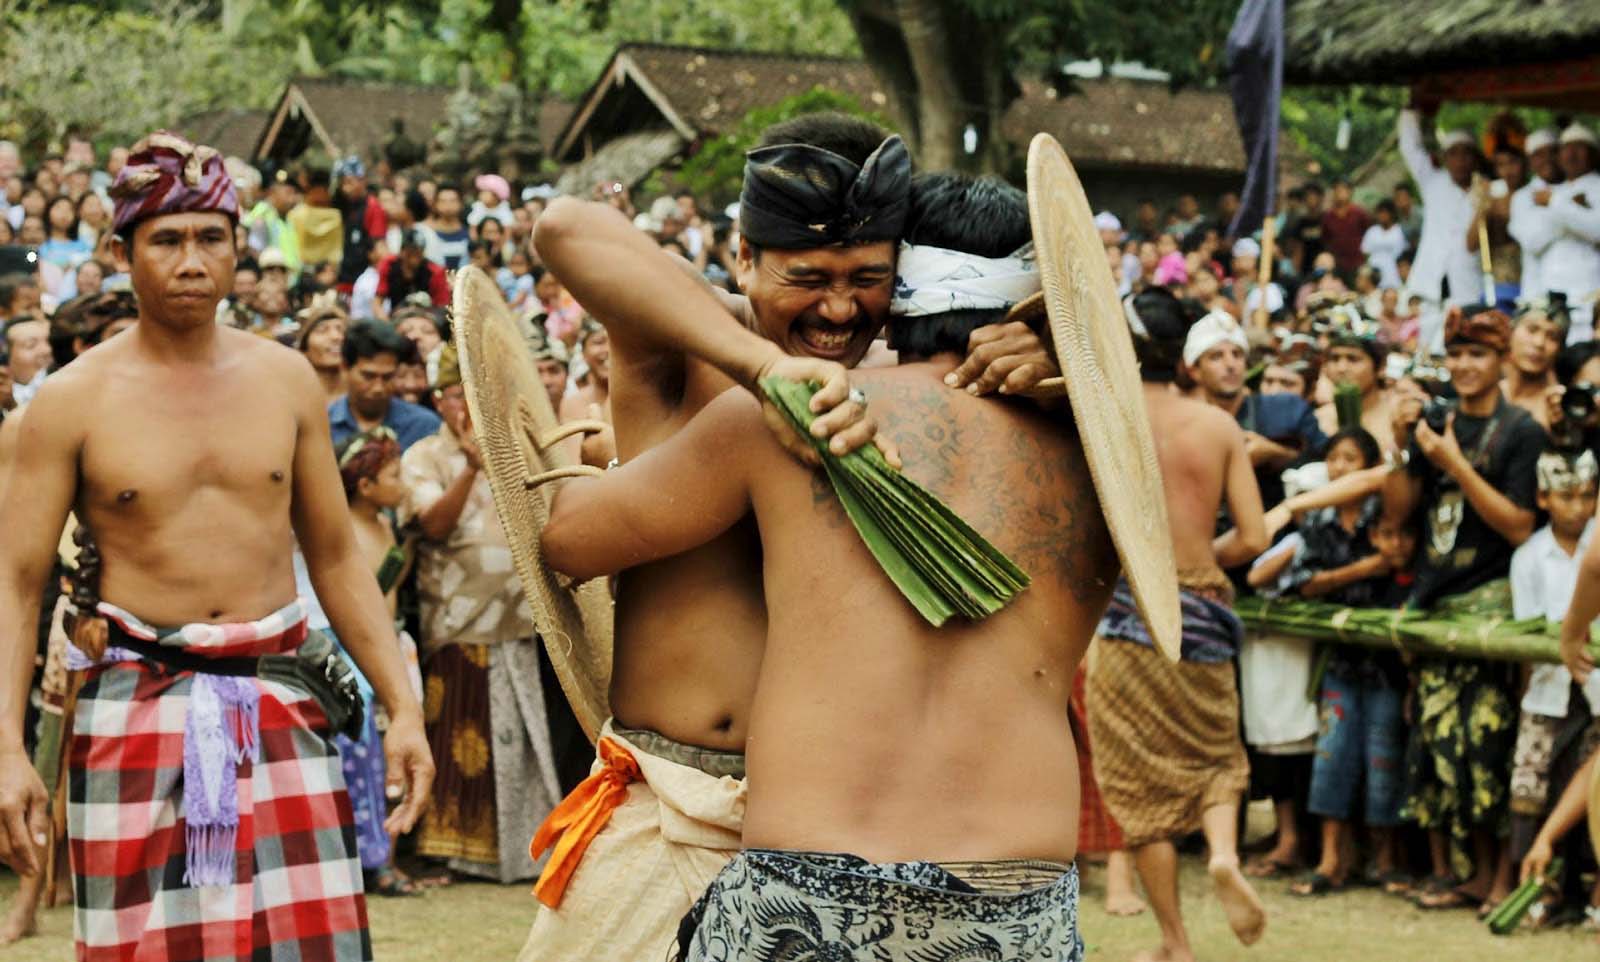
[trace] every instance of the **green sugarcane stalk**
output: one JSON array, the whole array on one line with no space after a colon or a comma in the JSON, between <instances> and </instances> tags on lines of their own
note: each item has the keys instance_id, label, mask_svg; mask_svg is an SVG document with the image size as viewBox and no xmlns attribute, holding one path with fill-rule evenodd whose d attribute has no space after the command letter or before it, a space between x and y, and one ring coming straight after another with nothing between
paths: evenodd
<instances>
[{"instance_id":1,"label":"green sugarcane stalk","mask_svg":"<svg viewBox=\"0 0 1600 962\"><path fill-rule=\"evenodd\" d=\"M1544 890L1548 879L1560 878L1563 866L1562 858L1557 857L1552 860L1544 876L1529 879L1512 892L1485 920L1493 934L1502 936L1511 934L1534 905Z\"/></svg>"},{"instance_id":2,"label":"green sugarcane stalk","mask_svg":"<svg viewBox=\"0 0 1600 962\"><path fill-rule=\"evenodd\" d=\"M1413 655L1478 658L1501 661L1560 663L1560 641L1553 633L1558 626L1543 619L1510 620L1486 616L1452 615L1439 617L1412 610L1350 608L1302 599L1269 600L1258 596L1243 596L1235 602L1235 611L1247 626L1323 641L1366 647L1396 649ZM1591 652L1600 660L1600 646L1591 641Z\"/></svg>"},{"instance_id":3,"label":"green sugarcane stalk","mask_svg":"<svg viewBox=\"0 0 1600 962\"><path fill-rule=\"evenodd\" d=\"M826 474L848 517L885 573L923 618L937 627L956 614L976 621L1001 609L1030 584L1028 575L932 494L890 466L877 448L869 446L841 457L830 453L826 442L810 435L813 415L808 404L817 387L769 377L760 384L763 391L799 435L807 439L820 458Z\"/></svg>"}]
</instances>

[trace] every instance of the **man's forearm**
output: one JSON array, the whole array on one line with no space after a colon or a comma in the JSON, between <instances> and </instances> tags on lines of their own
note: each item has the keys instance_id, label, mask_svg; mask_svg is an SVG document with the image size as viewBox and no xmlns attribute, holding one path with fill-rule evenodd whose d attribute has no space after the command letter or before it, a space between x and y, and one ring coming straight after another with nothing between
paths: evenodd
<instances>
[{"instance_id":1,"label":"man's forearm","mask_svg":"<svg viewBox=\"0 0 1600 962\"><path fill-rule=\"evenodd\" d=\"M375 578L358 553L351 551L343 558L327 566L311 569L311 580L317 596L341 645L348 651L372 686L379 700L392 717L420 710L407 678L388 609Z\"/></svg>"},{"instance_id":2,"label":"man's forearm","mask_svg":"<svg viewBox=\"0 0 1600 962\"><path fill-rule=\"evenodd\" d=\"M535 242L542 259L584 308L601 319L615 337L629 338L700 358L743 385L752 386L762 367L783 355L776 346L744 328L720 303L704 282L693 277L609 205L563 199L551 204L536 226Z\"/></svg>"},{"instance_id":3,"label":"man's forearm","mask_svg":"<svg viewBox=\"0 0 1600 962\"><path fill-rule=\"evenodd\" d=\"M34 668L39 601L44 583L42 578L30 589L27 577L0 578L0 753L22 750L24 743L24 721Z\"/></svg>"},{"instance_id":4,"label":"man's forearm","mask_svg":"<svg viewBox=\"0 0 1600 962\"><path fill-rule=\"evenodd\" d=\"M477 469L470 466L457 477L436 501L418 514L418 524L425 536L434 541L445 541L458 523L477 477Z\"/></svg>"},{"instance_id":5,"label":"man's forearm","mask_svg":"<svg viewBox=\"0 0 1600 962\"><path fill-rule=\"evenodd\" d=\"M1470 505L1489 526L1514 547L1519 546L1532 534L1535 518L1534 512L1519 507L1487 481L1470 464L1462 463L1450 473L1457 481Z\"/></svg>"}]
</instances>

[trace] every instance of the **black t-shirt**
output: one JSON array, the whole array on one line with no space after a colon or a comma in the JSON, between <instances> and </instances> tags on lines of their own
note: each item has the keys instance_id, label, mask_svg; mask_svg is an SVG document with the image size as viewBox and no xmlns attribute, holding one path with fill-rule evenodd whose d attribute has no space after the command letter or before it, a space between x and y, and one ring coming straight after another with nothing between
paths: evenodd
<instances>
[{"instance_id":1,"label":"black t-shirt","mask_svg":"<svg viewBox=\"0 0 1600 962\"><path fill-rule=\"evenodd\" d=\"M1423 514L1423 538L1418 550L1417 581L1413 602L1417 607L1429 608L1440 598L1469 591L1508 574L1513 547L1478 515L1457 484L1431 463L1414 440L1410 443L1409 472L1423 481L1423 493L1418 508ZM1545 430L1525 409L1508 403L1502 395L1493 416L1479 417L1456 413L1454 427L1457 441L1480 475L1518 507L1535 510L1537 486L1536 463L1549 442Z\"/></svg>"},{"instance_id":2,"label":"black t-shirt","mask_svg":"<svg viewBox=\"0 0 1600 962\"><path fill-rule=\"evenodd\" d=\"M1303 272L1309 271L1314 260L1324 249L1323 236L1322 213L1301 215L1290 227L1288 232L1291 237L1300 243L1302 251L1300 262L1297 266Z\"/></svg>"}]
</instances>

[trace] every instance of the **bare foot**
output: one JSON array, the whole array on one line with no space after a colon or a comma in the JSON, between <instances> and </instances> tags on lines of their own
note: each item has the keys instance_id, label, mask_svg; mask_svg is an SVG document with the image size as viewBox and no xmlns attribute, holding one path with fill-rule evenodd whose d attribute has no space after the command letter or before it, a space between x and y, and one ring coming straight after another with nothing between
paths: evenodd
<instances>
[{"instance_id":1,"label":"bare foot","mask_svg":"<svg viewBox=\"0 0 1600 962\"><path fill-rule=\"evenodd\" d=\"M1192 951L1186 948L1179 949L1164 945L1155 949L1143 951L1133 958L1132 962L1196 962Z\"/></svg>"},{"instance_id":2,"label":"bare foot","mask_svg":"<svg viewBox=\"0 0 1600 962\"><path fill-rule=\"evenodd\" d=\"M23 939L37 934L37 918L31 900L16 898L12 902L9 910L0 922L0 946L8 945Z\"/></svg>"},{"instance_id":3,"label":"bare foot","mask_svg":"<svg viewBox=\"0 0 1600 962\"><path fill-rule=\"evenodd\" d=\"M1229 860L1213 860L1208 867L1216 895L1224 908L1230 926L1242 944L1251 945L1260 939L1266 926L1265 908L1256 893L1242 874L1236 858Z\"/></svg>"},{"instance_id":4,"label":"bare foot","mask_svg":"<svg viewBox=\"0 0 1600 962\"><path fill-rule=\"evenodd\" d=\"M1105 906L1107 914L1116 917L1129 917L1136 916L1144 912L1146 908L1144 901L1132 890L1112 891L1108 888Z\"/></svg>"}]
</instances>

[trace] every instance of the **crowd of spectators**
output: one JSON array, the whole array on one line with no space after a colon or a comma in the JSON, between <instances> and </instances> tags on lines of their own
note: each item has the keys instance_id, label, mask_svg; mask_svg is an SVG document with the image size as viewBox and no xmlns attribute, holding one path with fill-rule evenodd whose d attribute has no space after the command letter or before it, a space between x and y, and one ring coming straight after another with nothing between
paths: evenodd
<instances>
[{"instance_id":1,"label":"crowd of spectators","mask_svg":"<svg viewBox=\"0 0 1600 962\"><path fill-rule=\"evenodd\" d=\"M1271 235L1228 236L1238 198L1227 194L1209 219L1187 197L1162 217L1153 203L1141 204L1130 228L1108 211L1096 218L1114 276L1126 295L1161 286L1190 301L1195 318L1184 359L1183 389L1233 415L1242 427L1276 542L1252 565L1232 573L1240 588L1274 598L1314 599L1352 608L1411 608L1470 619L1563 618L1594 526L1599 353L1593 340L1593 315L1600 290L1600 142L1583 122L1529 132L1503 115L1485 133L1441 129L1429 147L1421 114L1407 109L1397 124L1398 147L1410 176L1368 210L1356 203L1351 182L1304 183L1285 192ZM1567 873L1534 913L1538 924L1577 919L1600 926L1600 889L1581 886L1593 854L1568 834L1571 819L1550 817L1564 791L1600 743L1600 723L1591 709L1600 687L1579 685L1565 666L1457 657L1416 657L1255 631L1240 653L1242 709L1255 797L1273 800L1279 828L1250 874L1287 877L1293 894L1316 898L1364 882L1429 908L1473 907L1485 914L1525 876L1540 874L1567 835ZM1269 270L1262 271L1263 243L1272 243Z\"/></svg>"},{"instance_id":2,"label":"crowd of spectators","mask_svg":"<svg viewBox=\"0 0 1600 962\"><path fill-rule=\"evenodd\" d=\"M1418 114L1403 113L1397 135L1410 178L1366 209L1348 180L1301 184L1284 194L1270 236L1229 236L1238 197L1226 194L1210 216L1188 195L1167 211L1143 201L1128 226L1108 212L1095 219L1123 294L1166 287L1195 310L1179 387L1238 419L1277 541L1253 566L1231 573L1241 589L1357 607L1415 607L1496 617L1561 617L1593 526L1600 445L1600 350L1591 339L1600 272L1600 139L1582 123L1528 132L1501 122L1484 135L1441 130L1430 149ZM487 692L512 676L548 679L488 494L449 336L452 274L470 263L493 275L525 334L554 408L562 419L608 417L608 335L540 263L530 235L553 189L485 172L459 185L418 170L377 176L357 158L264 173L229 159L241 200L235 284L216 319L302 351L320 378L354 516L377 558L398 547L417 571L395 589L395 614L415 639L435 754L458 821L424 823L416 849L449 867L505 881L532 875L524 843L557 794L498 824L464 822L514 803L492 783L504 771L554 770L564 791L583 775L589 748L552 693L547 722L508 753ZM1600 740L1591 696L1561 665L1418 657L1256 634L1240 654L1241 693L1257 797L1273 799L1279 828L1251 873L1290 876L1294 893L1319 897L1364 880L1430 908L1495 904L1524 873L1543 871L1563 832L1546 816ZM135 317L126 275L110 244L107 189L127 152L98 156L85 140L24 170L15 147L0 142L0 268L0 415L26 403L46 375ZM626 185L602 182L593 190L715 285L731 289L737 210L705 213L687 192L635 208ZM1546 897L1545 921L1573 914L1600 926L1600 886L1585 892L1576 880L1593 855L1572 845L1562 895ZM397 894L416 890L387 852L362 852L377 888ZM616 453L604 433L584 442L583 459L602 466ZM482 757L490 741L522 767L502 770Z\"/></svg>"}]
</instances>

